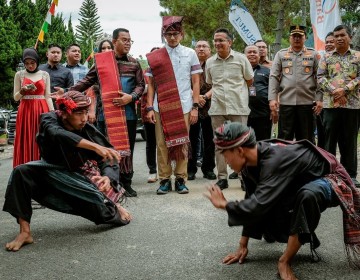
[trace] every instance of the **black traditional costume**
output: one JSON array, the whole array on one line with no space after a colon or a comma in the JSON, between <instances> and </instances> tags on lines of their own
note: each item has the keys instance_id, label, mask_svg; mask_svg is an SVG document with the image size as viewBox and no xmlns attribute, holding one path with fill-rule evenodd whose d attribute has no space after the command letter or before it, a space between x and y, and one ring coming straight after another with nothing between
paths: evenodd
<instances>
[{"instance_id":1,"label":"black traditional costume","mask_svg":"<svg viewBox=\"0 0 360 280\"><path fill-rule=\"evenodd\" d=\"M85 139L103 146L113 148L105 138L94 126L87 124L79 131L69 131L64 128L61 117L55 112L42 114L40 127L37 139L40 148L42 160L20 165L14 169L8 183L3 210L8 212L16 218L21 218L30 223L32 213L31 198L50 209L83 217L97 224L114 224L120 226L125 225L130 222L122 220L117 207L114 202L97 189L81 168L89 161L96 161L102 176L108 176L115 192L119 192L121 188L119 184L119 167L117 163L103 162L101 157L92 151L76 147L81 140Z\"/></svg>"},{"instance_id":2,"label":"black traditional costume","mask_svg":"<svg viewBox=\"0 0 360 280\"><path fill-rule=\"evenodd\" d=\"M310 241L312 252L321 244L315 234L315 230L319 224L321 213L329 207L341 206L343 212L344 238L348 258L352 266L360 268L360 191L356 188L343 166L337 161L336 157L306 140L292 142L276 139L256 142L254 132L235 122L216 129L215 143L218 149L224 150L237 147L257 147L257 166L247 166L241 171L246 188L245 200L228 202L226 208L229 218L228 222L230 226L243 225L242 236L259 239L266 235L279 242L288 242L289 235L298 235L299 241L303 244Z\"/></svg>"}]
</instances>

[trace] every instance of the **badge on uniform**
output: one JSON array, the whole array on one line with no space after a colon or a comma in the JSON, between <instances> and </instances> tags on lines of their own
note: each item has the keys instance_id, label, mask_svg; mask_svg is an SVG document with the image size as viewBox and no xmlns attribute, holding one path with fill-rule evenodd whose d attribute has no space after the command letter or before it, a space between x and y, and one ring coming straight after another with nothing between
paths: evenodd
<instances>
[{"instance_id":1,"label":"badge on uniform","mask_svg":"<svg viewBox=\"0 0 360 280\"><path fill-rule=\"evenodd\" d=\"M288 66L292 66L292 61L289 61L288 64Z\"/></svg>"},{"instance_id":2,"label":"badge on uniform","mask_svg":"<svg viewBox=\"0 0 360 280\"><path fill-rule=\"evenodd\" d=\"M255 85L254 87L253 85L249 87L249 95L252 96L256 96L256 90Z\"/></svg>"}]
</instances>

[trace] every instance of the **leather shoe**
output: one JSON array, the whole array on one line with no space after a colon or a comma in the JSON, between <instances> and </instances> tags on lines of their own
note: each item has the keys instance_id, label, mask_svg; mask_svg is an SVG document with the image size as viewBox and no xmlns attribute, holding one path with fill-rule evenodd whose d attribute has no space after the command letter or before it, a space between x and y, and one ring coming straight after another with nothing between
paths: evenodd
<instances>
[{"instance_id":1,"label":"leather shoe","mask_svg":"<svg viewBox=\"0 0 360 280\"><path fill-rule=\"evenodd\" d=\"M126 186L128 187L124 187L125 191L124 195L127 197L137 197L137 193L133 188L132 190L131 186Z\"/></svg>"},{"instance_id":2,"label":"leather shoe","mask_svg":"<svg viewBox=\"0 0 360 280\"><path fill-rule=\"evenodd\" d=\"M228 183L227 179L219 179L216 184L218 186L219 186L220 189L223 190L227 188L228 188Z\"/></svg>"},{"instance_id":3,"label":"leather shoe","mask_svg":"<svg viewBox=\"0 0 360 280\"><path fill-rule=\"evenodd\" d=\"M215 180L216 178L216 176L214 172L213 171L209 171L205 173L204 172L203 178L205 178L211 180Z\"/></svg>"},{"instance_id":4,"label":"leather shoe","mask_svg":"<svg viewBox=\"0 0 360 280\"><path fill-rule=\"evenodd\" d=\"M193 173L189 173L188 176L187 180L195 180L196 179L196 175Z\"/></svg>"},{"instance_id":5,"label":"leather shoe","mask_svg":"<svg viewBox=\"0 0 360 280\"><path fill-rule=\"evenodd\" d=\"M229 175L229 179L237 179L238 177L238 173L234 172Z\"/></svg>"}]
</instances>

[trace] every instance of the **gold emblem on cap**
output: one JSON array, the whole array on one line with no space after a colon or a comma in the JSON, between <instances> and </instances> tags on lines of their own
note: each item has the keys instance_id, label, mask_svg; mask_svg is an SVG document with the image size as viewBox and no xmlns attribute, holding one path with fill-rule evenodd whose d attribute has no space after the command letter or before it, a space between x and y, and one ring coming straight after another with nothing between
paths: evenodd
<instances>
[{"instance_id":1,"label":"gold emblem on cap","mask_svg":"<svg viewBox=\"0 0 360 280\"><path fill-rule=\"evenodd\" d=\"M303 64L306 65L308 64L308 61L303 61Z\"/></svg>"},{"instance_id":2,"label":"gold emblem on cap","mask_svg":"<svg viewBox=\"0 0 360 280\"><path fill-rule=\"evenodd\" d=\"M288 66L292 66L292 61L289 61L288 64Z\"/></svg>"}]
</instances>

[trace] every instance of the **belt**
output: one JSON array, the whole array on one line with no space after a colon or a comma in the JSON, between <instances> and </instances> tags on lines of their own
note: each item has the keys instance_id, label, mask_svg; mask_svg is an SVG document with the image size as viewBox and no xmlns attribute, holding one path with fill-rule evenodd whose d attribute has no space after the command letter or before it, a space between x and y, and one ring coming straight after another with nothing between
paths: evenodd
<instances>
[{"instance_id":1,"label":"belt","mask_svg":"<svg viewBox=\"0 0 360 280\"><path fill-rule=\"evenodd\" d=\"M21 98L24 99L45 99L45 96L43 95L25 95Z\"/></svg>"}]
</instances>

